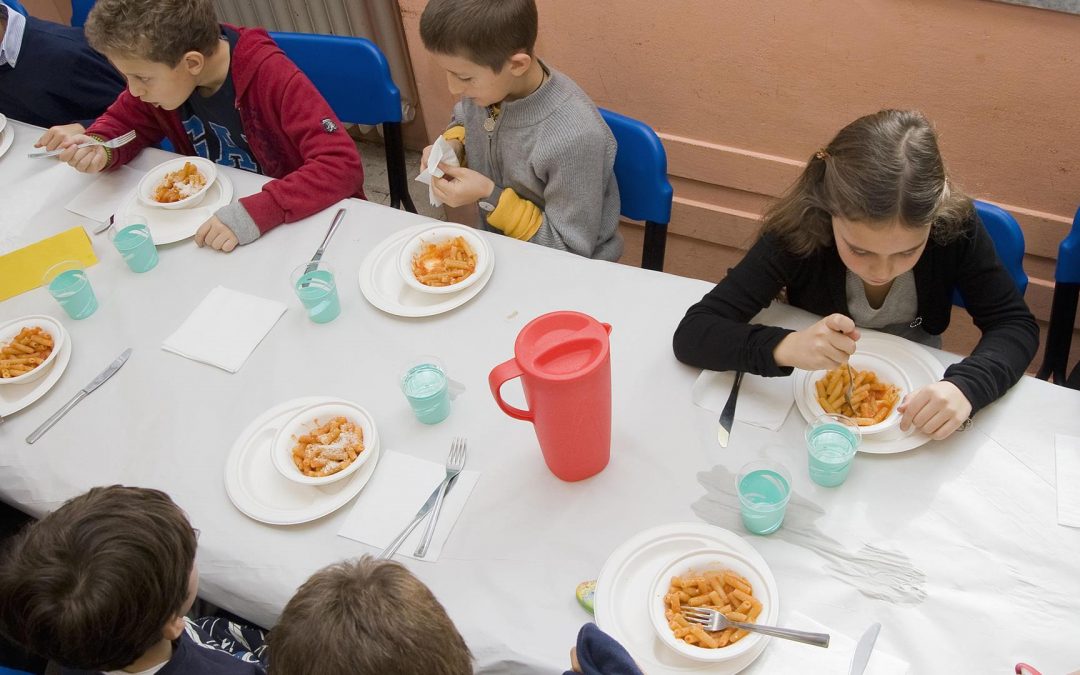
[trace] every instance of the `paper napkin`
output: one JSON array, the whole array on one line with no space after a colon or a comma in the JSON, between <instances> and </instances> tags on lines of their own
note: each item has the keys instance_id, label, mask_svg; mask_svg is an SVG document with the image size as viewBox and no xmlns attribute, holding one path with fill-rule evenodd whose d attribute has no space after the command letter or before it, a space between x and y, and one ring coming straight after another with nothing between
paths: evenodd
<instances>
[{"instance_id":1,"label":"paper napkin","mask_svg":"<svg viewBox=\"0 0 1080 675\"><path fill-rule=\"evenodd\" d=\"M741 383L734 420L775 431L782 426L794 402L791 377L767 378L746 373ZM704 370L692 387L692 401L696 405L719 414L726 403L734 381L735 372L720 372Z\"/></svg>"},{"instance_id":2,"label":"paper napkin","mask_svg":"<svg viewBox=\"0 0 1080 675\"><path fill-rule=\"evenodd\" d=\"M68 260L78 260L85 268L97 263L97 259L85 230L79 226L11 252L0 257L0 301L10 298L42 285L45 272L53 265Z\"/></svg>"},{"instance_id":3,"label":"paper napkin","mask_svg":"<svg viewBox=\"0 0 1080 675\"><path fill-rule=\"evenodd\" d=\"M218 286L210 292L174 333L166 339L162 346L164 350L235 373L239 370L253 351L275 324L286 309L284 304Z\"/></svg>"},{"instance_id":4,"label":"paper napkin","mask_svg":"<svg viewBox=\"0 0 1080 675\"><path fill-rule=\"evenodd\" d=\"M101 173L95 180L66 204L65 209L81 216L103 223L113 215L128 195L136 188L144 173L127 166L122 166L115 170Z\"/></svg>"},{"instance_id":5,"label":"paper napkin","mask_svg":"<svg viewBox=\"0 0 1080 675\"><path fill-rule=\"evenodd\" d=\"M1056 486L1058 505L1058 524L1074 527L1080 527L1080 437L1070 436L1062 434L1055 434L1056 462Z\"/></svg>"},{"instance_id":6,"label":"paper napkin","mask_svg":"<svg viewBox=\"0 0 1080 675\"><path fill-rule=\"evenodd\" d=\"M433 491L445 477L445 464L433 462L396 452L387 452L380 460L376 472L355 503L339 535L382 550L408 525ZM466 470L461 472L451 490L446 494L439 519L426 556L418 559L414 552L422 537L429 521L423 520L398 549L396 555L404 555L428 562L436 561L479 477L479 472Z\"/></svg>"},{"instance_id":7,"label":"paper napkin","mask_svg":"<svg viewBox=\"0 0 1080 675\"><path fill-rule=\"evenodd\" d=\"M857 640L829 628L798 612L791 612L783 619L783 627L831 634L830 647L822 648L776 638L772 638L762 654L746 672L751 675L769 673L847 673L857 644ZM865 670L865 675L905 675L909 670L909 663L882 651L880 634L878 639ZM887 631L887 627L882 627L882 635Z\"/></svg>"},{"instance_id":8,"label":"paper napkin","mask_svg":"<svg viewBox=\"0 0 1080 675\"><path fill-rule=\"evenodd\" d=\"M440 135L433 145L428 157L427 166L417 175L416 180L429 186L429 199L432 206L441 206L442 202L436 197L431 189L432 177L441 177L445 174L439 167L440 163L454 167L460 166L457 155L446 139Z\"/></svg>"}]
</instances>

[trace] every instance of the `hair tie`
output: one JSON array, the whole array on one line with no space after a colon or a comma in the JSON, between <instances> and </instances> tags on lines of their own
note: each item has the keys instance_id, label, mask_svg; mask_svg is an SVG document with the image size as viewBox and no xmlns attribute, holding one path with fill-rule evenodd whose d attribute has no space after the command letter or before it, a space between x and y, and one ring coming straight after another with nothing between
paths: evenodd
<instances>
[{"instance_id":1,"label":"hair tie","mask_svg":"<svg viewBox=\"0 0 1080 675\"><path fill-rule=\"evenodd\" d=\"M815 157L820 160L826 160L830 156L826 149L821 149L815 153Z\"/></svg>"}]
</instances>

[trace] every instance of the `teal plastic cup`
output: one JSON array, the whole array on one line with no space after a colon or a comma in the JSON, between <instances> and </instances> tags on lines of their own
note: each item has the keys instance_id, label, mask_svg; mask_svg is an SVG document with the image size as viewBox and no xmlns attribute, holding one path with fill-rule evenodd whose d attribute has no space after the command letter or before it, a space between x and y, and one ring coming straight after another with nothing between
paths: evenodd
<instances>
[{"instance_id":1,"label":"teal plastic cup","mask_svg":"<svg viewBox=\"0 0 1080 675\"><path fill-rule=\"evenodd\" d=\"M327 323L337 318L341 311L333 270L324 263L320 262L312 266L308 262L294 269L291 275L291 282L297 296L305 308L309 319L316 323Z\"/></svg>"},{"instance_id":2,"label":"teal plastic cup","mask_svg":"<svg viewBox=\"0 0 1080 675\"><path fill-rule=\"evenodd\" d=\"M43 278L43 282L49 292L58 302L71 319L80 320L90 316L98 309L98 302L82 263L76 261L68 260L54 265L47 270Z\"/></svg>"},{"instance_id":3,"label":"teal plastic cup","mask_svg":"<svg viewBox=\"0 0 1080 675\"><path fill-rule=\"evenodd\" d=\"M765 535L776 531L782 524L791 492L791 476L783 464L767 461L755 461L743 466L736 477L736 487L740 504L740 510L743 523L747 530L754 534Z\"/></svg>"},{"instance_id":4,"label":"teal plastic cup","mask_svg":"<svg viewBox=\"0 0 1080 675\"><path fill-rule=\"evenodd\" d=\"M158 262L158 253L148 226L144 224L139 223L130 225L118 230L113 228L109 229L109 236L114 246L132 271L138 273L144 273L154 268Z\"/></svg>"},{"instance_id":5,"label":"teal plastic cup","mask_svg":"<svg viewBox=\"0 0 1080 675\"><path fill-rule=\"evenodd\" d=\"M814 420L808 427L806 433L806 440L809 456L809 473L812 480L819 485L826 487L840 486L847 478L857 450L861 442L861 431L856 422L846 416L835 414L825 414Z\"/></svg>"},{"instance_id":6,"label":"teal plastic cup","mask_svg":"<svg viewBox=\"0 0 1080 675\"><path fill-rule=\"evenodd\" d=\"M446 419L450 412L451 404L449 389L449 380L442 362L435 357L423 356L410 361L403 370L400 380L401 388L417 419L424 424L436 424Z\"/></svg>"}]
</instances>

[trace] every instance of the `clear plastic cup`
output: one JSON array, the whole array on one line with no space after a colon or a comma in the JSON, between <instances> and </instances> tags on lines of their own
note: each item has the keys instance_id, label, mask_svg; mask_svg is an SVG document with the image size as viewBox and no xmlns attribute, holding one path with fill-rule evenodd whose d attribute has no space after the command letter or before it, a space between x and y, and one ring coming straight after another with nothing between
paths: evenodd
<instances>
[{"instance_id":1,"label":"clear plastic cup","mask_svg":"<svg viewBox=\"0 0 1080 675\"><path fill-rule=\"evenodd\" d=\"M128 266L133 272L144 273L154 268L158 262L158 253L148 226L141 223L137 223L121 228L111 227L108 231L108 235L114 246L121 255Z\"/></svg>"},{"instance_id":2,"label":"clear plastic cup","mask_svg":"<svg viewBox=\"0 0 1080 675\"><path fill-rule=\"evenodd\" d=\"M772 533L780 527L783 521L791 492L791 475L781 463L764 460L760 460L743 465L736 478L736 487L740 503L740 510L744 526L752 533L763 535Z\"/></svg>"},{"instance_id":3,"label":"clear plastic cup","mask_svg":"<svg viewBox=\"0 0 1080 675\"><path fill-rule=\"evenodd\" d=\"M809 473L812 480L819 485L826 487L840 486L847 478L857 450L861 442L861 431L856 422L846 416L835 414L825 414L814 420L806 429L806 440L809 457Z\"/></svg>"},{"instance_id":4,"label":"clear plastic cup","mask_svg":"<svg viewBox=\"0 0 1080 675\"><path fill-rule=\"evenodd\" d=\"M305 263L292 270L291 283L297 296L305 308L309 319L316 323L328 323L340 315L340 304L332 268L321 261L315 264Z\"/></svg>"},{"instance_id":5,"label":"clear plastic cup","mask_svg":"<svg viewBox=\"0 0 1080 675\"><path fill-rule=\"evenodd\" d=\"M421 356L407 362L401 373L400 386L418 420L425 424L436 424L446 419L450 412L451 402L449 381L444 364L434 356Z\"/></svg>"},{"instance_id":6,"label":"clear plastic cup","mask_svg":"<svg viewBox=\"0 0 1080 675\"><path fill-rule=\"evenodd\" d=\"M43 283L65 311L73 319L80 320L90 316L98 309L98 301L82 263L74 260L67 260L52 266L44 274Z\"/></svg>"}]
</instances>

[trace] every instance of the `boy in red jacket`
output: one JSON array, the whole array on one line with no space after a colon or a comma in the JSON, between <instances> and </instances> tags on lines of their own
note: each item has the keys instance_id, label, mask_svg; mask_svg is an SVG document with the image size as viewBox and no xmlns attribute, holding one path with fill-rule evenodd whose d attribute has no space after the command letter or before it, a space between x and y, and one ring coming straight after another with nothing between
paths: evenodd
<instances>
[{"instance_id":1,"label":"boy in red jacket","mask_svg":"<svg viewBox=\"0 0 1080 675\"><path fill-rule=\"evenodd\" d=\"M319 92L263 30L218 24L211 0L97 0L84 28L91 46L104 54L127 80L128 88L84 134L72 134L69 129L53 127L40 139L39 146L66 148L59 158L80 171L92 173L124 165L143 148L168 138L180 154L202 156L218 163L274 177L260 192L219 209L196 233L195 243L226 252L252 241L279 224L302 219L352 195L363 197L363 169L357 148ZM88 140L113 138L134 129L136 140L116 150L93 147L78 149L74 146Z\"/></svg>"}]
</instances>

